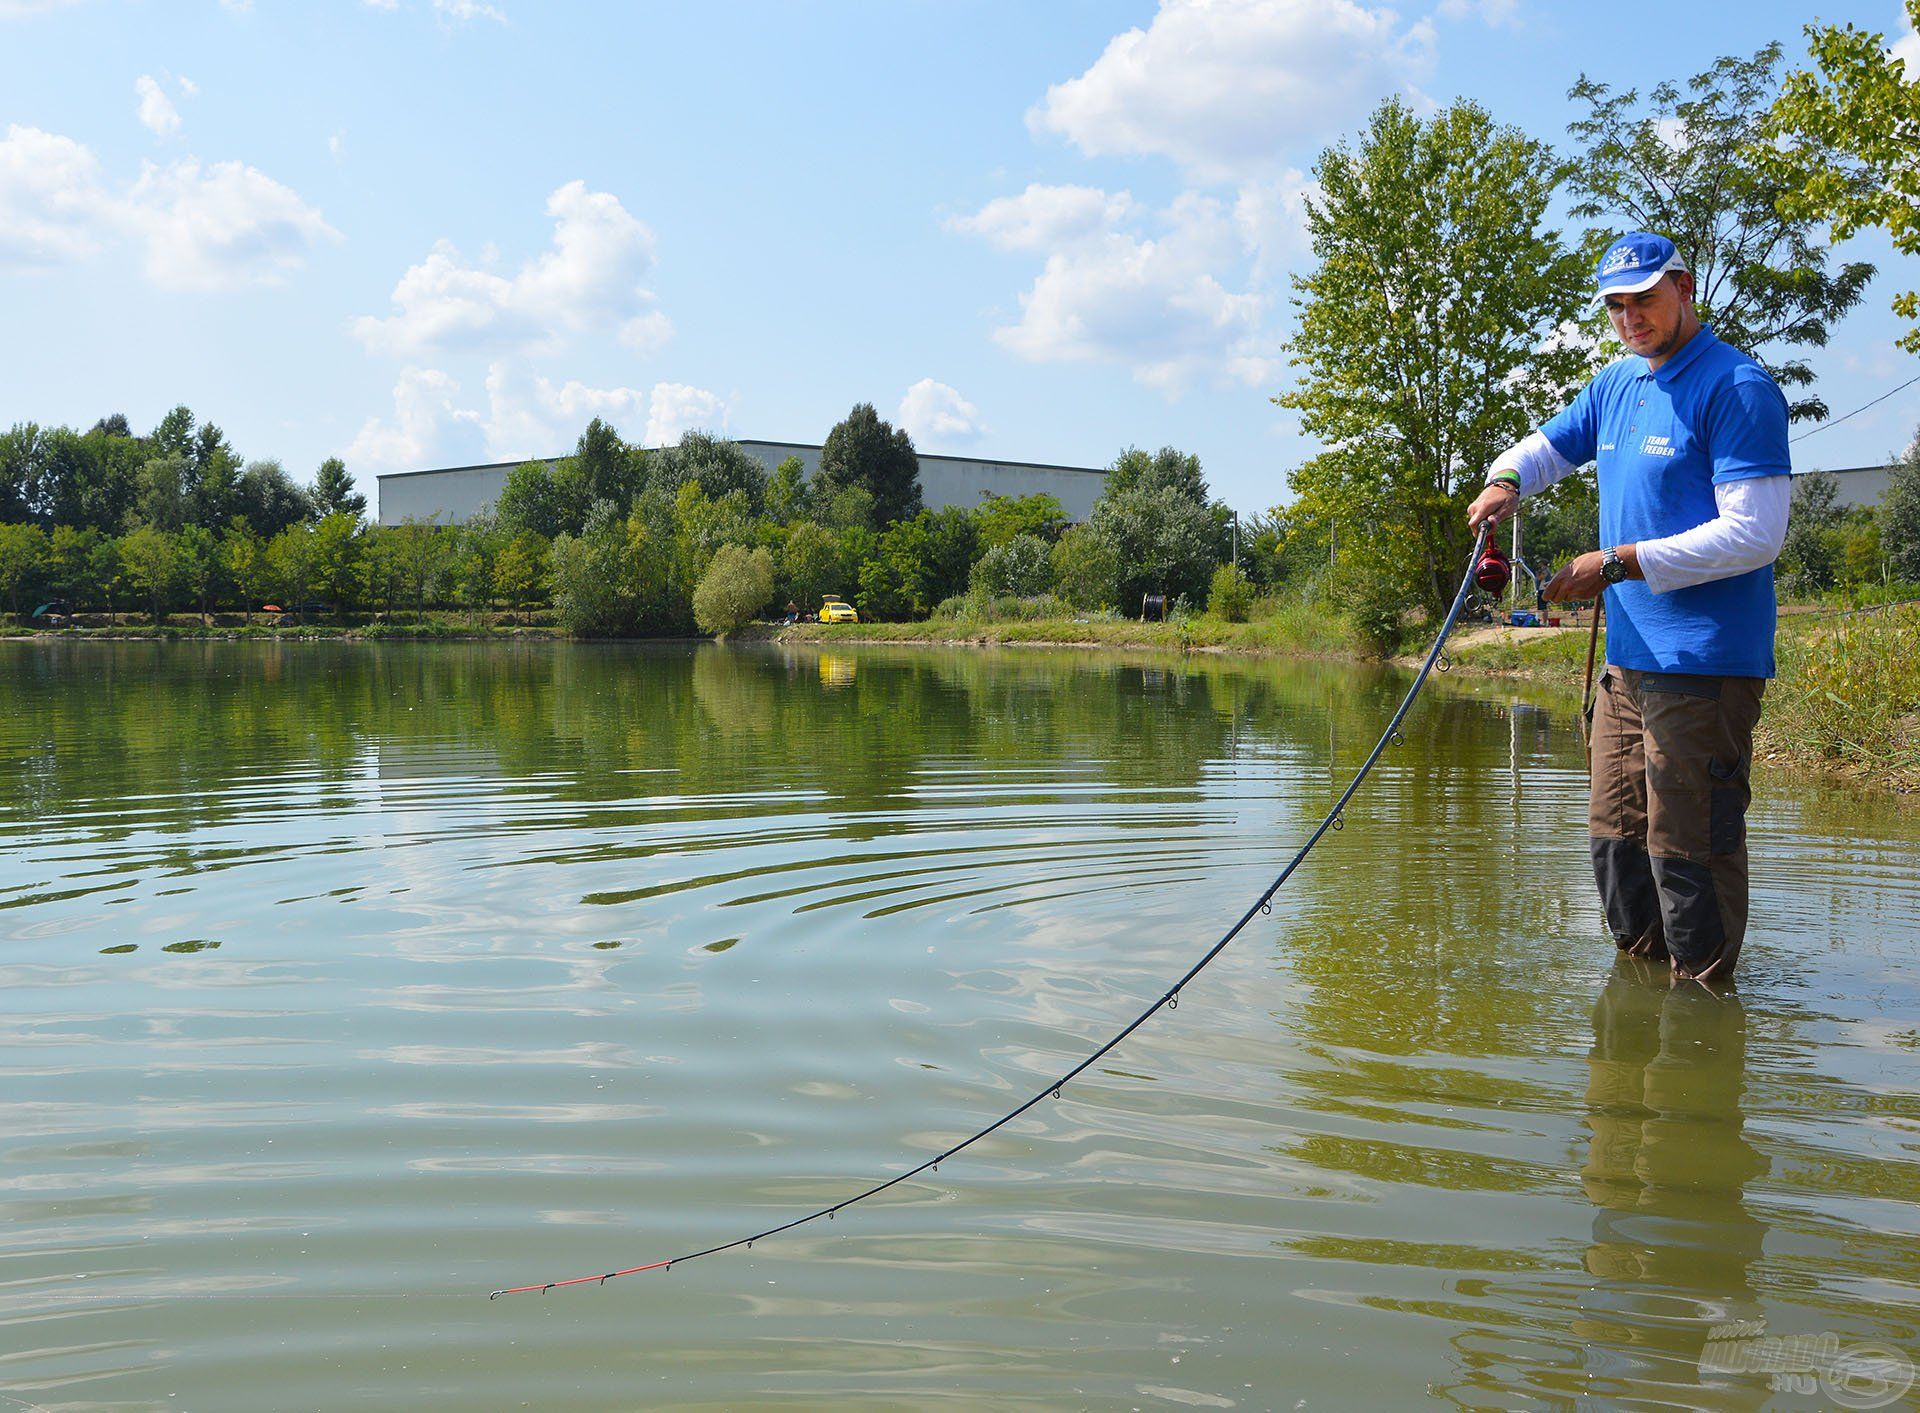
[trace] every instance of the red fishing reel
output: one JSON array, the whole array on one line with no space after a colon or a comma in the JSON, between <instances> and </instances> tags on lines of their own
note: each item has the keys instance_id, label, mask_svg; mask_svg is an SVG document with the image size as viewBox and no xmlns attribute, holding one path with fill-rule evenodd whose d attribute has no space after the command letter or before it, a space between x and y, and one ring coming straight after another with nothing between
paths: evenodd
<instances>
[{"instance_id":1,"label":"red fishing reel","mask_svg":"<svg viewBox=\"0 0 1920 1413\"><path fill-rule=\"evenodd\" d=\"M1495 542L1489 539L1484 551L1474 568L1474 582L1483 591L1496 596L1505 591L1511 581L1513 572L1511 562Z\"/></svg>"}]
</instances>

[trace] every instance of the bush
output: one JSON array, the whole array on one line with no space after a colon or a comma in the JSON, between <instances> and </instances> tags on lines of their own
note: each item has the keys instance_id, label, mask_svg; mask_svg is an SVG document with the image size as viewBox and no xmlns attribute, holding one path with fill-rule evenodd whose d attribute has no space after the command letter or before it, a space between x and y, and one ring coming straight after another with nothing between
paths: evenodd
<instances>
[{"instance_id":1,"label":"bush","mask_svg":"<svg viewBox=\"0 0 1920 1413\"><path fill-rule=\"evenodd\" d=\"M1088 524L1070 528L1052 548L1051 556L1056 592L1068 603L1079 610L1100 610L1115 607L1120 563L1117 548L1099 531Z\"/></svg>"},{"instance_id":2,"label":"bush","mask_svg":"<svg viewBox=\"0 0 1920 1413\"><path fill-rule=\"evenodd\" d=\"M1045 593L1052 585L1053 575L1049 544L1033 534L1019 533L1003 543L990 548L973 566L970 577L970 590L993 596L1030 596Z\"/></svg>"},{"instance_id":3,"label":"bush","mask_svg":"<svg viewBox=\"0 0 1920 1413\"><path fill-rule=\"evenodd\" d=\"M1377 565L1367 565L1356 556L1345 558L1323 576L1320 583L1322 601L1348 619L1366 645L1385 656L1397 648L1402 640L1405 611L1413 605L1416 592Z\"/></svg>"},{"instance_id":4,"label":"bush","mask_svg":"<svg viewBox=\"0 0 1920 1413\"><path fill-rule=\"evenodd\" d=\"M1213 573L1207 608L1216 617L1228 622L1244 622L1248 620L1254 597L1254 586L1234 563L1222 563Z\"/></svg>"},{"instance_id":5,"label":"bush","mask_svg":"<svg viewBox=\"0 0 1920 1413\"><path fill-rule=\"evenodd\" d=\"M695 619L701 630L722 636L743 627L772 599L774 570L771 553L764 547L748 548L733 543L720 547L694 592L693 605Z\"/></svg>"}]
</instances>

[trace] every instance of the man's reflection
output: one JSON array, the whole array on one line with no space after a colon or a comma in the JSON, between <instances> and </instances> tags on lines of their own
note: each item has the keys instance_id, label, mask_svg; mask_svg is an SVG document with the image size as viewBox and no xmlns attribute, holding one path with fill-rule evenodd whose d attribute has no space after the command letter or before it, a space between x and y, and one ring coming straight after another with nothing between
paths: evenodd
<instances>
[{"instance_id":1,"label":"man's reflection","mask_svg":"<svg viewBox=\"0 0 1920 1413\"><path fill-rule=\"evenodd\" d=\"M1767 1170L1767 1162L1744 1136L1745 1013L1737 993L1672 982L1667 968L1622 956L1597 1003L1589 1068L1587 1125L1592 1133L1580 1182L1595 1211L1585 1267L1597 1283L1582 1304L1573 1333L1588 1345L1587 1370L1616 1392L1663 1382L1692 1390L1719 1384L1720 1401L1763 1402L1765 1384L1700 1373L1700 1355L1715 1326L1761 1317L1749 1275L1767 1230L1743 1204L1744 1185Z\"/></svg>"}]
</instances>

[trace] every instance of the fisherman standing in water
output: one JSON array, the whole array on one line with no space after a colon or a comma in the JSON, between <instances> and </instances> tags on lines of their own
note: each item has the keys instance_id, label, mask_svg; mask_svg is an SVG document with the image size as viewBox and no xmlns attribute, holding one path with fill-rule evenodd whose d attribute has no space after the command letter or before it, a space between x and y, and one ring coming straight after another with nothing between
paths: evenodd
<instances>
[{"instance_id":1,"label":"fisherman standing in water","mask_svg":"<svg viewBox=\"0 0 1920 1413\"><path fill-rule=\"evenodd\" d=\"M1775 598L1772 568L1786 533L1790 495L1787 404L1767 370L1702 327L1694 306L1695 283L1670 239L1636 232L1613 242L1599 263L1597 297L1629 354L1597 373L1567 408L1495 460L1486 486L1467 511L1473 528L1515 514L1522 500L1590 461L1597 462L1601 550L1576 557L1546 586L1546 597L1561 602L1606 594L1607 647L1591 738L1590 849L1608 925L1622 951L1670 961L1675 976L1725 982L1735 969L1748 918L1747 811L1752 738L1766 681L1774 675Z\"/></svg>"}]
</instances>

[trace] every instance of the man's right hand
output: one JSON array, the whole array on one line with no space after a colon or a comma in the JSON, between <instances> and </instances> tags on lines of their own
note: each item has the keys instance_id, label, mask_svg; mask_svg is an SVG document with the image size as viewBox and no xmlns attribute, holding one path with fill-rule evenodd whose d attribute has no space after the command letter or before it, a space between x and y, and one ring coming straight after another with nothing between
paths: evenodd
<instances>
[{"instance_id":1,"label":"man's right hand","mask_svg":"<svg viewBox=\"0 0 1920 1413\"><path fill-rule=\"evenodd\" d=\"M1519 492L1503 482L1494 482L1486 486L1468 509L1469 528L1477 534L1483 524L1499 525L1518 511L1521 499Z\"/></svg>"}]
</instances>

